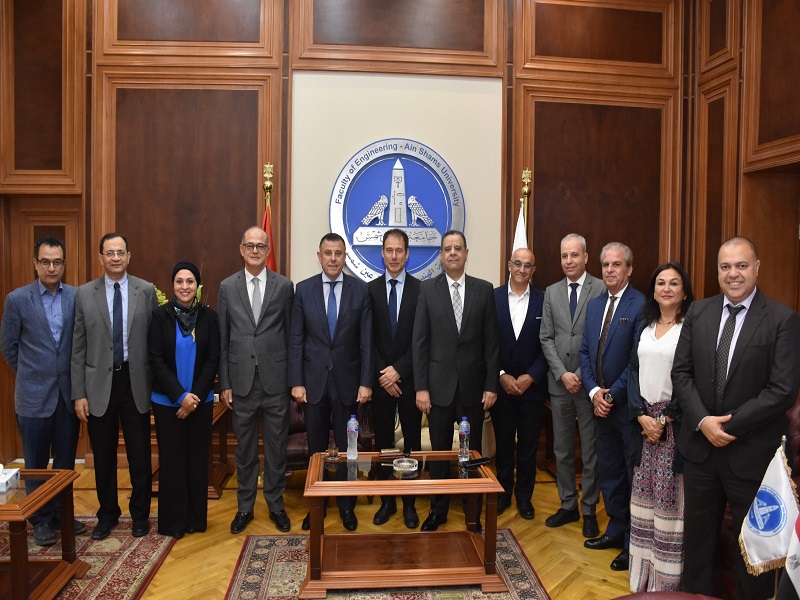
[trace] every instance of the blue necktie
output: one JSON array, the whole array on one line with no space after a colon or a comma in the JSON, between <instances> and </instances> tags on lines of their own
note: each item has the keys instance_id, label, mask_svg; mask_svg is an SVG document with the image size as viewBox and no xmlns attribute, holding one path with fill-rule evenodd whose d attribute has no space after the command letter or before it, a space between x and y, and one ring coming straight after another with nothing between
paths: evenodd
<instances>
[{"instance_id":1,"label":"blue necktie","mask_svg":"<svg viewBox=\"0 0 800 600\"><path fill-rule=\"evenodd\" d=\"M331 340L333 340L335 334L337 318L337 310L335 292L335 287L338 282L336 281L327 282L330 286L327 305L327 316L330 335Z\"/></svg>"},{"instance_id":2,"label":"blue necktie","mask_svg":"<svg viewBox=\"0 0 800 600\"><path fill-rule=\"evenodd\" d=\"M120 285L117 281L114 285L112 328L113 354L114 367L121 366L124 361L123 332L122 303Z\"/></svg>"},{"instance_id":3,"label":"blue necktie","mask_svg":"<svg viewBox=\"0 0 800 600\"><path fill-rule=\"evenodd\" d=\"M396 333L397 323L397 297L396 286L398 282L396 279L390 279L391 288L389 296L389 318L392 337L394 337Z\"/></svg>"},{"instance_id":4,"label":"blue necktie","mask_svg":"<svg viewBox=\"0 0 800 600\"><path fill-rule=\"evenodd\" d=\"M579 284L575 282L576 283L570 283L569 285L571 289L569 301L569 306L571 318L574 321L575 314L577 306L577 289Z\"/></svg>"}]
</instances>

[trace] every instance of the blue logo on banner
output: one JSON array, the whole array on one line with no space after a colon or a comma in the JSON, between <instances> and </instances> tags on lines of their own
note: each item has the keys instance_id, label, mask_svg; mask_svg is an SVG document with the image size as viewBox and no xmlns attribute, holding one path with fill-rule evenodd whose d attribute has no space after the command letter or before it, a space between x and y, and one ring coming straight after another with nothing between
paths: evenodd
<instances>
[{"instance_id":1,"label":"blue logo on banner","mask_svg":"<svg viewBox=\"0 0 800 600\"><path fill-rule=\"evenodd\" d=\"M762 485L759 489L748 513L746 521L748 528L754 533L762 537L771 537L781 532L786 524L787 514L787 509L778 492L766 485Z\"/></svg>"},{"instance_id":2,"label":"blue logo on banner","mask_svg":"<svg viewBox=\"0 0 800 600\"><path fill-rule=\"evenodd\" d=\"M347 265L352 273L366 282L381 275L385 269L381 254L383 236L390 228L401 228L409 237L410 254L406 269L421 280L436 277L442 269L439 253L442 234L452 228L463 232L465 224L465 206L460 184L447 162L435 151L422 143L403 138L392 138L375 142L361 149L349 159L339 174L331 194L330 209L331 231L340 234L346 241Z\"/></svg>"}]
</instances>

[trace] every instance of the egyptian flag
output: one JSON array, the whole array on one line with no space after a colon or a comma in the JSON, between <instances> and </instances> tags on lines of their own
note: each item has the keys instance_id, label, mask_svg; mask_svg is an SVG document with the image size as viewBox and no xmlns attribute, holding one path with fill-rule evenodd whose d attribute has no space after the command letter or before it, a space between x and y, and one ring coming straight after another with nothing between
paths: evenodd
<instances>
[{"instance_id":1,"label":"egyptian flag","mask_svg":"<svg viewBox=\"0 0 800 600\"><path fill-rule=\"evenodd\" d=\"M269 253L266 260L266 265L271 271L276 271L276 252L273 235L272 236L271 219L271 201L268 201L266 206L262 225L262 229L266 232L269 242Z\"/></svg>"}]
</instances>

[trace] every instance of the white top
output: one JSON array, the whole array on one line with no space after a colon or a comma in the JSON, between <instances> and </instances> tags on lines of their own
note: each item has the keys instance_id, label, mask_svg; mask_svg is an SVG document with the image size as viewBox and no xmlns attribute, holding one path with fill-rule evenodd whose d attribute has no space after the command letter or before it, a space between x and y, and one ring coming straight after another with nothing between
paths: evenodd
<instances>
[{"instance_id":1,"label":"white top","mask_svg":"<svg viewBox=\"0 0 800 600\"><path fill-rule=\"evenodd\" d=\"M509 282L508 289L508 297L509 309L513 328L516 340L518 339L526 318L527 314L530 296L530 285L528 284L524 293L520 297L513 291Z\"/></svg>"},{"instance_id":2,"label":"white top","mask_svg":"<svg viewBox=\"0 0 800 600\"><path fill-rule=\"evenodd\" d=\"M637 351L639 362L639 384L641 397L650 404L671 400L673 391L671 373L674 356L682 327L682 323L674 324L662 337L657 339L655 335L656 322L643 329Z\"/></svg>"}]
</instances>

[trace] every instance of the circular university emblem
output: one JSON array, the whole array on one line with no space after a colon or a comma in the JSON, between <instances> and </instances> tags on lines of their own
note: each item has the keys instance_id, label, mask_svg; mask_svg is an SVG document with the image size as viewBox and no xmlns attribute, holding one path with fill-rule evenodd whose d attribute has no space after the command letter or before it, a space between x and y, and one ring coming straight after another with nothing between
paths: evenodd
<instances>
[{"instance_id":1,"label":"circular university emblem","mask_svg":"<svg viewBox=\"0 0 800 600\"><path fill-rule=\"evenodd\" d=\"M748 512L746 523L748 528L754 533L762 537L770 537L779 533L786 523L787 513L786 507L778 492L770 487L762 484L757 493L753 504Z\"/></svg>"},{"instance_id":2,"label":"circular university emblem","mask_svg":"<svg viewBox=\"0 0 800 600\"><path fill-rule=\"evenodd\" d=\"M432 278L440 273L442 268L439 252L443 232L453 229L465 231L465 206L460 184L447 162L434 150L422 143L403 138L391 138L374 142L361 149L348 160L338 176L332 191L329 210L331 231L342 235L346 243L347 265L352 273L366 282L385 272L381 252L383 236L388 229L399 228L408 234L410 251L407 270L420 279Z\"/></svg>"}]
</instances>

